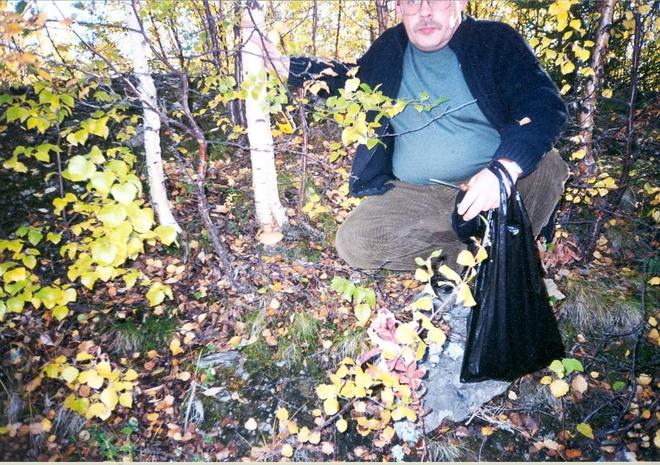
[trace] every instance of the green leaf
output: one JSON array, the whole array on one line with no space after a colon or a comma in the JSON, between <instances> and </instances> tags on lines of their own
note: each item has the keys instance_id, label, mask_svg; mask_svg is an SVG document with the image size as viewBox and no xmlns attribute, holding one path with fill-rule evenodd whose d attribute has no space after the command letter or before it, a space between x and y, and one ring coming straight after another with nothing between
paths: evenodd
<instances>
[{"instance_id":1,"label":"green leaf","mask_svg":"<svg viewBox=\"0 0 660 465\"><path fill-rule=\"evenodd\" d=\"M622 381L617 381L613 383L612 388L614 391L618 391L623 389L626 387L626 383Z\"/></svg>"},{"instance_id":2,"label":"green leaf","mask_svg":"<svg viewBox=\"0 0 660 465\"><path fill-rule=\"evenodd\" d=\"M3 162L3 167L20 173L27 173L28 170L26 165L21 162L19 162L15 156Z\"/></svg>"},{"instance_id":3,"label":"green leaf","mask_svg":"<svg viewBox=\"0 0 660 465\"><path fill-rule=\"evenodd\" d=\"M7 309L8 311L16 313L21 313L23 310L25 302L23 298L19 297L13 297L9 299L8 299L6 303Z\"/></svg>"},{"instance_id":4,"label":"green leaf","mask_svg":"<svg viewBox=\"0 0 660 465\"><path fill-rule=\"evenodd\" d=\"M581 423L576 426L576 430L583 435L591 439L594 439L593 431L591 426L589 424L585 423Z\"/></svg>"},{"instance_id":5,"label":"green leaf","mask_svg":"<svg viewBox=\"0 0 660 465\"><path fill-rule=\"evenodd\" d=\"M74 99L71 95L67 94L61 94L60 97L64 104L69 107L73 108L75 104Z\"/></svg>"},{"instance_id":6,"label":"green leaf","mask_svg":"<svg viewBox=\"0 0 660 465\"><path fill-rule=\"evenodd\" d=\"M373 289L367 289L366 294L365 302L373 309L376 307L376 295Z\"/></svg>"},{"instance_id":7,"label":"green leaf","mask_svg":"<svg viewBox=\"0 0 660 465\"><path fill-rule=\"evenodd\" d=\"M578 360L573 358L565 358L562 360L562 364L566 370L567 375L575 371L583 372L584 370L582 363Z\"/></svg>"},{"instance_id":8,"label":"green leaf","mask_svg":"<svg viewBox=\"0 0 660 465\"><path fill-rule=\"evenodd\" d=\"M565 370L564 366L560 360L554 360L549 366L548 368L554 372L561 378L564 376Z\"/></svg>"},{"instance_id":9,"label":"green leaf","mask_svg":"<svg viewBox=\"0 0 660 465\"><path fill-rule=\"evenodd\" d=\"M49 232L48 234L47 232L47 240L54 244L58 244L61 240L61 234Z\"/></svg>"},{"instance_id":10,"label":"green leaf","mask_svg":"<svg viewBox=\"0 0 660 465\"><path fill-rule=\"evenodd\" d=\"M18 119L22 122L26 120L30 115L29 111L23 107L17 106L13 106L6 110L5 116L8 123L14 121Z\"/></svg>"},{"instance_id":11,"label":"green leaf","mask_svg":"<svg viewBox=\"0 0 660 465\"><path fill-rule=\"evenodd\" d=\"M96 135L103 138L107 138L109 134L109 129L107 125L108 117L97 119L91 118L87 120L85 125L89 133Z\"/></svg>"},{"instance_id":12,"label":"green leaf","mask_svg":"<svg viewBox=\"0 0 660 465\"><path fill-rule=\"evenodd\" d=\"M31 255L28 255L21 258L22 263L29 269L33 270L37 263L36 257L35 257Z\"/></svg>"},{"instance_id":13,"label":"green leaf","mask_svg":"<svg viewBox=\"0 0 660 465\"><path fill-rule=\"evenodd\" d=\"M358 321L358 326L364 326L368 321L371 315L371 309L367 303L363 303L356 306L354 311L356 317Z\"/></svg>"},{"instance_id":14,"label":"green leaf","mask_svg":"<svg viewBox=\"0 0 660 465\"><path fill-rule=\"evenodd\" d=\"M79 145L84 145L89 135L88 131L84 129L81 129L77 131L69 134L66 138L69 143L75 146L81 144Z\"/></svg>"},{"instance_id":15,"label":"green leaf","mask_svg":"<svg viewBox=\"0 0 660 465\"><path fill-rule=\"evenodd\" d=\"M95 165L84 157L79 155L76 155L69 160L67 169L63 176L72 181L77 182L88 180L96 171Z\"/></svg>"},{"instance_id":16,"label":"green leaf","mask_svg":"<svg viewBox=\"0 0 660 465\"><path fill-rule=\"evenodd\" d=\"M35 229L31 229L28 234L28 241L34 246L38 245L41 241L43 237L43 235L40 230Z\"/></svg>"}]
</instances>

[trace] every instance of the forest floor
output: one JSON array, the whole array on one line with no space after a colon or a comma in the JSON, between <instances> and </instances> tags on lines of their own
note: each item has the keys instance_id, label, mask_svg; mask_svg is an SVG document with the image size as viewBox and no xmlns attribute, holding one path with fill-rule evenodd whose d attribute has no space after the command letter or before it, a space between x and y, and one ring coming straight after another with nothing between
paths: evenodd
<instances>
[{"instance_id":1,"label":"forest floor","mask_svg":"<svg viewBox=\"0 0 660 465\"><path fill-rule=\"evenodd\" d=\"M345 194L347 158L335 164L310 160L305 197L315 199L301 216L289 208L290 225L283 240L269 247L256 240L250 172L246 154L230 161L217 154L212 163L208 189L212 219L218 224L235 270L235 280L249 287L247 292L236 291L220 270L197 215L194 194L173 164L168 164L169 188L179 221L187 231L176 246L149 250L132 265L172 286L174 298L152 309L137 288L128 291L118 282L99 283L92 292L80 287L73 314L59 322L33 310L9 316L0 325L0 427L0 460L119 460L152 461L282 460L284 443L294 445L291 460L342 461L393 461L399 438L386 445L357 433L352 421L344 434L330 426L315 440L278 434L277 410L284 407L299 426L312 429L324 421L316 389L344 357L354 357L367 347L367 333L356 322L351 305L330 288L333 277L344 277L376 292L377 305L402 315L422 288L413 273L363 272L349 268L334 254L333 235L354 204ZM554 304L568 355L580 361L583 369L566 376L572 387L567 395L555 397L547 384L549 369L525 376L462 423L444 422L436 432L397 449L409 460L657 460L658 432L658 291L636 265L634 253L612 238L599 242L598 259L586 268L576 260L568 237L543 256L551 277L566 297ZM119 407L107 421L86 420L62 406L69 391L63 381L40 376L43 366L61 356L71 359L81 352L96 353L121 370L134 369L138 376L131 408ZM300 160L281 156L278 166L284 205L297 205ZM22 185L16 176L1 181L15 184L26 196L24 206L40 187ZM63 266L56 252L39 262L55 274ZM3 229L10 230L21 217L3 218ZM8 212L13 198L4 196L0 210ZM37 212L31 208L22 219L31 221Z\"/></svg>"}]
</instances>

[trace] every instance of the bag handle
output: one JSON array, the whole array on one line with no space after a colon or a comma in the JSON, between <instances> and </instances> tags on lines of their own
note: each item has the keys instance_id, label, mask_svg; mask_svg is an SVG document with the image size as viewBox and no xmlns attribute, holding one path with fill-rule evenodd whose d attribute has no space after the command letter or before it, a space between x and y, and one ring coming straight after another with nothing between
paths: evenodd
<instances>
[{"instance_id":1,"label":"bag handle","mask_svg":"<svg viewBox=\"0 0 660 465\"><path fill-rule=\"evenodd\" d=\"M511 194L513 194L513 189L515 189L515 184L510 174L503 164L497 160L492 160L486 167L497 176L501 184L507 182L511 190Z\"/></svg>"}]
</instances>

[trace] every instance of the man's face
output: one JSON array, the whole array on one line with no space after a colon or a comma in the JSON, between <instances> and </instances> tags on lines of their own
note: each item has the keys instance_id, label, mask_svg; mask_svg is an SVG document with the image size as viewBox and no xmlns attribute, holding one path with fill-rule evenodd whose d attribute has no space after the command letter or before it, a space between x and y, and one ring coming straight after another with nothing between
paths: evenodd
<instances>
[{"instance_id":1,"label":"man's face","mask_svg":"<svg viewBox=\"0 0 660 465\"><path fill-rule=\"evenodd\" d=\"M419 49L423 51L432 51L440 49L448 43L461 22L461 13L466 6L467 0L397 0L397 9L406 30L410 42Z\"/></svg>"}]
</instances>

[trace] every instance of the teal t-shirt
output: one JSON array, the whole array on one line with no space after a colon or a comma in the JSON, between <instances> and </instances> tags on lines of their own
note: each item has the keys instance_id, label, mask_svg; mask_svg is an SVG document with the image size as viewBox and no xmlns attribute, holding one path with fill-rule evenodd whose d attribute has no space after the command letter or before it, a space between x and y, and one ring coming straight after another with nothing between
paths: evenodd
<instances>
[{"instance_id":1,"label":"teal t-shirt","mask_svg":"<svg viewBox=\"0 0 660 465\"><path fill-rule=\"evenodd\" d=\"M448 101L429 111L419 112L410 105L401 113L392 119L392 129L396 135L393 157L393 173L399 179L405 182L417 184L428 184L430 177L452 183L466 180L488 164L500 143L499 133L488 121L479 108L464 79L460 64L454 52L448 47L431 52L423 52L409 43L404 56L403 77L397 97L418 100L423 92L431 96L427 103L439 97L447 97ZM436 118L447 112L443 117Z\"/></svg>"}]
</instances>

